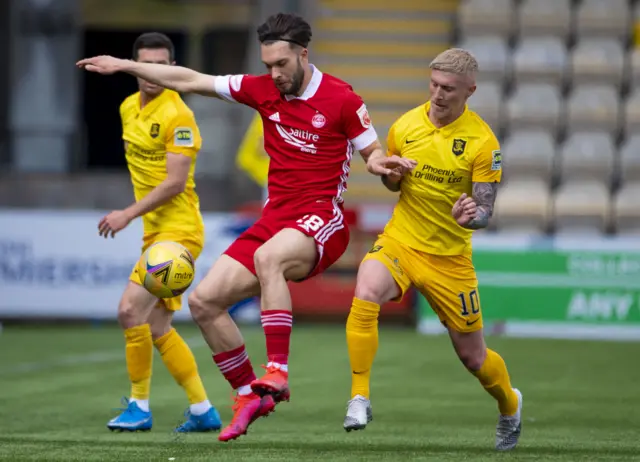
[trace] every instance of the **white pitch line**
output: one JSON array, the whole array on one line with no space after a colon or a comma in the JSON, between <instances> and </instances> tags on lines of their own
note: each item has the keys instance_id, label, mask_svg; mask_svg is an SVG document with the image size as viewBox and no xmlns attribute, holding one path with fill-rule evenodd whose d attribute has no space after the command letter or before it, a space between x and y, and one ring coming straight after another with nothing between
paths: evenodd
<instances>
[{"instance_id":1,"label":"white pitch line","mask_svg":"<svg viewBox=\"0 0 640 462\"><path fill-rule=\"evenodd\" d=\"M44 371L63 367L76 366L82 364L96 364L112 362L124 360L124 352L122 348L118 350L103 350L85 354L69 355L47 361L31 362L27 362L3 368L0 368L0 377L13 376L17 375ZM191 348L197 348L204 346L205 342L201 336L184 339Z\"/></svg>"}]
</instances>

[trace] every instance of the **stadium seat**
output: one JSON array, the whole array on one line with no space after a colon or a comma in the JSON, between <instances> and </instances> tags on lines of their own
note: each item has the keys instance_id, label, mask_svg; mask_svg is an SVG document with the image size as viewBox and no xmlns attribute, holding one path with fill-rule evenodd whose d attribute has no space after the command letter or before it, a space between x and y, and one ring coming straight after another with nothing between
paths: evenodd
<instances>
[{"instance_id":1,"label":"stadium seat","mask_svg":"<svg viewBox=\"0 0 640 462\"><path fill-rule=\"evenodd\" d=\"M579 41L571 56L571 73L573 84L602 83L612 84L620 88L625 80L626 74L626 62L624 50L622 45L618 40L610 38L585 38Z\"/></svg>"},{"instance_id":2,"label":"stadium seat","mask_svg":"<svg viewBox=\"0 0 640 462\"><path fill-rule=\"evenodd\" d=\"M591 36L602 36L613 37L624 41L628 40L631 21L631 17L628 0L583 0L577 4L576 23L576 28L578 37Z\"/></svg>"},{"instance_id":3,"label":"stadium seat","mask_svg":"<svg viewBox=\"0 0 640 462\"><path fill-rule=\"evenodd\" d=\"M467 50L475 56L479 63L478 81L497 81L502 83L510 71L511 62L510 61L511 54L507 43L503 38L495 36L480 37L476 36L471 36L465 38L458 46Z\"/></svg>"},{"instance_id":4,"label":"stadium seat","mask_svg":"<svg viewBox=\"0 0 640 462\"><path fill-rule=\"evenodd\" d=\"M469 108L476 112L491 126L494 131L498 130L500 125L503 110L502 99L502 87L496 82L481 82L477 87L475 92L468 101Z\"/></svg>"},{"instance_id":5,"label":"stadium seat","mask_svg":"<svg viewBox=\"0 0 640 462\"><path fill-rule=\"evenodd\" d=\"M538 83L546 82L557 85L562 85L568 61L566 46L561 39L553 37L536 37L534 38L524 38L514 50L512 67L513 71L513 77L517 83L535 82Z\"/></svg>"},{"instance_id":6,"label":"stadium seat","mask_svg":"<svg viewBox=\"0 0 640 462\"><path fill-rule=\"evenodd\" d=\"M626 184L618 191L613 200L613 224L618 234L629 234L640 235L640 201L637 200L640 196L640 181L634 181Z\"/></svg>"},{"instance_id":7,"label":"stadium seat","mask_svg":"<svg viewBox=\"0 0 640 462\"><path fill-rule=\"evenodd\" d=\"M506 109L505 120L507 126L511 130L521 128L543 128L549 130L555 135L560 128L563 121L562 115L564 112L563 104L560 92L556 86L549 84L535 84L531 83L517 86L515 91L508 100Z\"/></svg>"},{"instance_id":8,"label":"stadium seat","mask_svg":"<svg viewBox=\"0 0 640 462\"><path fill-rule=\"evenodd\" d=\"M611 183L615 165L615 150L614 141L611 135L605 132L572 132L560 149L559 164L562 181L585 180L595 180L607 184Z\"/></svg>"},{"instance_id":9,"label":"stadium seat","mask_svg":"<svg viewBox=\"0 0 640 462\"><path fill-rule=\"evenodd\" d=\"M570 181L562 183L553 199L553 209L555 230L557 234L596 233L606 233L610 220L610 202L609 189L603 182L593 181Z\"/></svg>"},{"instance_id":10,"label":"stadium seat","mask_svg":"<svg viewBox=\"0 0 640 462\"><path fill-rule=\"evenodd\" d=\"M534 130L523 129L514 131L510 134L503 146L502 149L506 156L503 160L503 167L505 175L514 176L523 176L527 175L533 178L538 178L544 181L549 182L553 169L553 164L556 150L553 136L550 132L538 129Z\"/></svg>"},{"instance_id":11,"label":"stadium seat","mask_svg":"<svg viewBox=\"0 0 640 462\"><path fill-rule=\"evenodd\" d=\"M517 12L519 26L519 33L521 37L540 36L551 36L565 39L571 34L572 28L572 9L570 0L523 0Z\"/></svg>"},{"instance_id":12,"label":"stadium seat","mask_svg":"<svg viewBox=\"0 0 640 462\"><path fill-rule=\"evenodd\" d=\"M512 36L516 23L515 9L513 0L463 0L460 5L458 11L458 19L460 30L464 36L473 35L498 35L504 37Z\"/></svg>"},{"instance_id":13,"label":"stadium seat","mask_svg":"<svg viewBox=\"0 0 640 462\"><path fill-rule=\"evenodd\" d=\"M567 125L570 131L604 130L616 135L620 128L620 101L615 87L611 85L597 84L585 84L575 86L567 104Z\"/></svg>"},{"instance_id":14,"label":"stadium seat","mask_svg":"<svg viewBox=\"0 0 640 462\"><path fill-rule=\"evenodd\" d=\"M623 184L629 182L640 182L640 134L634 134L626 139L620 149L619 164L619 168L620 180Z\"/></svg>"},{"instance_id":15,"label":"stadium seat","mask_svg":"<svg viewBox=\"0 0 640 462\"><path fill-rule=\"evenodd\" d=\"M624 102L624 122L625 132L628 136L632 135L640 130L640 88L636 88L630 95L628 95Z\"/></svg>"},{"instance_id":16,"label":"stadium seat","mask_svg":"<svg viewBox=\"0 0 640 462\"><path fill-rule=\"evenodd\" d=\"M500 188L495 204L493 221L499 232L519 230L545 232L548 226L550 215L550 192L546 181L540 178L521 176L512 176L504 186Z\"/></svg>"}]
</instances>

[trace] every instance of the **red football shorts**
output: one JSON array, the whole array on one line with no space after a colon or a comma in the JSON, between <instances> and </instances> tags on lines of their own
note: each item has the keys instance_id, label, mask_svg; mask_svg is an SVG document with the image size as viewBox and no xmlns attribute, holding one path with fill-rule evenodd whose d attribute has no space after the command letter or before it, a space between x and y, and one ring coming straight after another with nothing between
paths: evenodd
<instances>
[{"instance_id":1,"label":"red football shorts","mask_svg":"<svg viewBox=\"0 0 640 462\"><path fill-rule=\"evenodd\" d=\"M317 249L317 258L315 267L306 279L310 278L323 272L337 261L345 251L349 242L349 230L343 214L342 206L329 201L315 201L305 205L290 205L284 204L276 206L270 202L265 206L262 216L248 229L235 240L224 253L239 262L255 275L254 255L256 250L280 231L286 228L296 229L315 240Z\"/></svg>"}]
</instances>

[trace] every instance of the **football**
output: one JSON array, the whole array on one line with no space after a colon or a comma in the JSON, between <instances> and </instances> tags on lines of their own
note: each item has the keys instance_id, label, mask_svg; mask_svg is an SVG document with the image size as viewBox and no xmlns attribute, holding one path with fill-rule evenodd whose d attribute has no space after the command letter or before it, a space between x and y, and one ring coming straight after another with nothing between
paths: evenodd
<instances>
[{"instance_id":1,"label":"football","mask_svg":"<svg viewBox=\"0 0 640 462\"><path fill-rule=\"evenodd\" d=\"M170 298L180 295L187 290L193 281L195 273L195 266L193 257L185 247L175 242L166 241L154 243L143 253L138 262L138 270L143 286L151 293L159 298Z\"/></svg>"}]
</instances>

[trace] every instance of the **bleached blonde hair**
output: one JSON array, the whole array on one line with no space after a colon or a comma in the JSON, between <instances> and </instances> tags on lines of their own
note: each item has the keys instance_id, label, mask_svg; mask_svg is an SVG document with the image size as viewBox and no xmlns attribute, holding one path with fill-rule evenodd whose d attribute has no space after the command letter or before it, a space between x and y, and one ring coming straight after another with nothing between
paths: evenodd
<instances>
[{"instance_id":1,"label":"bleached blonde hair","mask_svg":"<svg viewBox=\"0 0 640 462\"><path fill-rule=\"evenodd\" d=\"M478 63L473 54L466 50L459 48L450 48L441 53L433 59L429 66L431 70L436 70L455 74L468 76L474 79L478 69Z\"/></svg>"}]
</instances>

